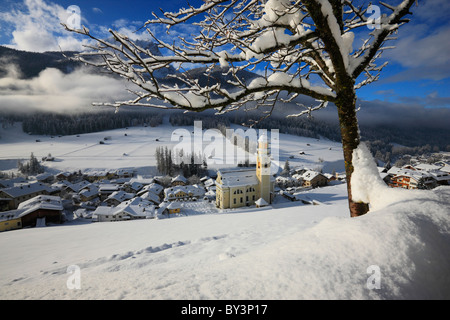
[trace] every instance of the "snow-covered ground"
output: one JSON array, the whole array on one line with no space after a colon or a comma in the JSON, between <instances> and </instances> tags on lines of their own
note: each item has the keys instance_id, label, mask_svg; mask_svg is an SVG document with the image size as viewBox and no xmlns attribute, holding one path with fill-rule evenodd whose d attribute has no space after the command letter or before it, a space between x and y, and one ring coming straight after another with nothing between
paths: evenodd
<instances>
[{"instance_id":1,"label":"snow-covered ground","mask_svg":"<svg viewBox=\"0 0 450 320\"><path fill-rule=\"evenodd\" d=\"M66 224L41 228L30 228L0 233L0 299L290 299L450 299L450 187L440 187L430 191L394 190L382 184L376 170L364 150L359 150L355 163L354 185L360 190L355 196L373 202L371 212L359 218L349 218L346 185L342 184L307 191L304 196L320 201L321 205L303 205L299 202L276 201L273 206L262 208L246 208L220 211L211 207L194 208L202 202L185 209L204 213L172 218L117 222L93 223L79 219ZM95 144L81 152L83 145L89 142L82 137L42 138L38 144L32 141L40 138L26 136L29 141L3 140L1 155L5 160L12 156L27 158L32 150L40 157L50 153L63 161L51 163L59 169L68 164L83 168L97 168L93 159L105 152L102 166L125 167L121 155L125 152L142 156L142 166L153 156L154 141L149 140L146 151L143 138L162 128L128 128L129 136L124 138L125 130L98 133L98 139L111 135L109 149L102 150ZM292 137L292 141L280 134L280 153L298 152L298 145L310 143L311 163L319 156L327 161L338 146L313 139ZM113 142L139 134L136 145ZM54 139L61 139L61 145L56 149ZM309 163L307 158L301 159L295 161ZM138 156L129 165L139 162ZM79 157L71 160L70 155Z\"/></svg>"},{"instance_id":2,"label":"snow-covered ground","mask_svg":"<svg viewBox=\"0 0 450 320\"><path fill-rule=\"evenodd\" d=\"M17 159L28 160L32 151L39 160L50 153L55 158L55 162L46 162L45 166L51 171L93 170L127 168L136 168L140 174L156 174L155 169L156 164L155 151L158 146L172 148L176 146L189 146L189 141L194 145L193 127L182 127L172 126L166 121L162 125L155 127L132 127L101 132L67 136L50 136L28 135L22 131L20 123L6 129L0 129L0 170L11 170L17 168ZM323 168L324 172L344 172L344 165L341 144L324 139L317 139L301 137L285 134L279 134L279 163L282 168L285 160L289 160L291 167L300 166L305 166L312 169ZM205 141L203 141L203 149L205 153L205 157L209 157L211 151L217 145L217 141L206 139L206 130L204 130ZM222 165L214 158L207 160L213 163L207 167L214 169L228 165L233 166L245 159L237 158L234 164L226 163ZM187 136L181 137L184 131L192 135L190 140ZM225 143L231 145L227 139L223 144L225 149ZM105 141L104 137L111 138ZM227 155L225 150L222 155ZM305 153L300 155L300 150ZM100 144L101 140L105 144Z\"/></svg>"},{"instance_id":3,"label":"snow-covered ground","mask_svg":"<svg viewBox=\"0 0 450 320\"><path fill-rule=\"evenodd\" d=\"M389 204L381 210L372 212L360 218L349 218L345 195L345 184L315 190L328 204L300 206L293 204L261 209L245 209L160 220L147 220L104 223L68 224L43 228L23 229L0 234L0 299L415 299L450 299L450 218L450 188L440 188L418 194L408 193L403 201ZM75 266L80 273L69 273L69 266ZM75 278L78 274L80 282L77 290Z\"/></svg>"}]
</instances>

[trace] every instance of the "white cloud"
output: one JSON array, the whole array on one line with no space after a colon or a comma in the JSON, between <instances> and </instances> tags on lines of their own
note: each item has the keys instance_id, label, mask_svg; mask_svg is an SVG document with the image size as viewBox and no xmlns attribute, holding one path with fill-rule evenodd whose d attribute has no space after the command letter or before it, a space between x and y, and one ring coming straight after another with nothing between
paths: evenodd
<instances>
[{"instance_id":1,"label":"white cloud","mask_svg":"<svg viewBox=\"0 0 450 320\"><path fill-rule=\"evenodd\" d=\"M53 3L48 3L43 0L24 0L24 6L19 10L16 9L6 13L0 13L0 18L13 26L14 30L12 33L13 38L9 46L21 50L37 52L67 50L81 50L84 44L87 44L87 39L79 39L65 30L60 22L67 22L71 13L61 6Z\"/></svg>"},{"instance_id":2,"label":"white cloud","mask_svg":"<svg viewBox=\"0 0 450 320\"><path fill-rule=\"evenodd\" d=\"M66 113L92 110L92 102L110 102L130 98L129 94L125 90L125 83L121 80L104 75L93 74L88 72L84 69L79 69L69 74L65 74L58 70L53 68L48 68L41 72L38 77L30 79L20 79L20 75L14 65L9 65L6 76L0 79L0 103L2 110L19 111L25 112L35 110L41 110Z\"/></svg>"}]
</instances>

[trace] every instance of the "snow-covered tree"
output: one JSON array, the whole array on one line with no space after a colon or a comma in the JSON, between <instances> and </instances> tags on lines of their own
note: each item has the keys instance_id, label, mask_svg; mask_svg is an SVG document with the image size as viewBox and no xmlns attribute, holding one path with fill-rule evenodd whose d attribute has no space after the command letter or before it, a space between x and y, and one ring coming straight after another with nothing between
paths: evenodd
<instances>
[{"instance_id":1,"label":"snow-covered tree","mask_svg":"<svg viewBox=\"0 0 450 320\"><path fill-rule=\"evenodd\" d=\"M213 108L219 113L230 112L248 104L264 110L265 116L269 116L275 108L277 102L294 102L299 95L310 96L318 101L317 106L298 106L302 110L290 116L299 116L323 108L330 102L336 106L340 124L347 178L349 204L351 216L357 216L368 212L368 204L356 203L351 199L352 152L360 142L356 113L356 89L377 80L385 63L376 66L376 61L386 47L386 43L403 23L408 21L405 17L416 0L392 0L393 5L380 2L378 7L364 1L350 0L204 0L202 5L195 7L190 5L175 12L164 12L145 23L145 27L165 55L157 55L116 31L110 30L114 40L99 39L86 28L75 30L66 25L66 29L85 35L97 41L97 45L91 47L93 51L80 54L77 59L89 64L106 68L132 82L138 89L132 92L137 96L131 100L98 104L118 107L128 105L163 108L175 108L198 112ZM165 42L151 31L154 24L165 25L169 33L171 27L191 22L199 28L199 32L190 38L180 39L179 44ZM184 67L192 64L205 66L204 73L211 81L205 83L183 71ZM256 71L262 76L248 81L242 76L245 71ZM213 81L219 70L228 77L225 82ZM161 73L166 74L165 79L157 78Z\"/></svg>"}]
</instances>

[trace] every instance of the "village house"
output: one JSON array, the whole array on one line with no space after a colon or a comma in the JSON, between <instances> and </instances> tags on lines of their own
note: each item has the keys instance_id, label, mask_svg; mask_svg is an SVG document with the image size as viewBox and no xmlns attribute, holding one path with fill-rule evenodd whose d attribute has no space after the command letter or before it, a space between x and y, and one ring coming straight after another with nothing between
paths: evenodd
<instances>
[{"instance_id":1,"label":"village house","mask_svg":"<svg viewBox=\"0 0 450 320\"><path fill-rule=\"evenodd\" d=\"M390 178L387 184L391 187L396 187L408 189L426 188L430 189L436 186L436 182L433 178L428 172L424 171L416 170L413 168L404 168L393 167L387 171Z\"/></svg>"},{"instance_id":2,"label":"village house","mask_svg":"<svg viewBox=\"0 0 450 320\"><path fill-rule=\"evenodd\" d=\"M117 169L114 173L116 178L130 178L134 177L135 173L136 172L132 169Z\"/></svg>"},{"instance_id":3,"label":"village house","mask_svg":"<svg viewBox=\"0 0 450 320\"><path fill-rule=\"evenodd\" d=\"M178 175L172 179L171 184L173 186L183 186L187 185L187 179L182 175Z\"/></svg>"},{"instance_id":4,"label":"village house","mask_svg":"<svg viewBox=\"0 0 450 320\"><path fill-rule=\"evenodd\" d=\"M65 188L63 188L63 191L71 193L78 193L85 188L91 184L91 183L85 180L82 180L82 181L75 183L71 183L67 184Z\"/></svg>"},{"instance_id":5,"label":"village house","mask_svg":"<svg viewBox=\"0 0 450 320\"><path fill-rule=\"evenodd\" d=\"M53 223L62 223L62 216L63 208L61 198L56 196L43 195L39 195L19 204L17 209L0 213L0 230L3 231L21 228L24 227L40 225L44 225L50 222Z\"/></svg>"},{"instance_id":6,"label":"village house","mask_svg":"<svg viewBox=\"0 0 450 320\"><path fill-rule=\"evenodd\" d=\"M314 187L326 186L328 182L328 178L324 175L322 173L310 170L308 170L302 174L303 184L304 187L309 187L316 188Z\"/></svg>"},{"instance_id":7,"label":"village house","mask_svg":"<svg viewBox=\"0 0 450 320\"><path fill-rule=\"evenodd\" d=\"M164 189L164 201L185 200L183 201L192 200L197 200L203 197L205 193L205 189L197 185L178 185Z\"/></svg>"},{"instance_id":8,"label":"village house","mask_svg":"<svg viewBox=\"0 0 450 320\"><path fill-rule=\"evenodd\" d=\"M79 193L80 200L83 202L86 202L94 200L96 198L98 198L98 194L99 190L98 186L94 184L90 184L81 190Z\"/></svg>"},{"instance_id":9,"label":"village house","mask_svg":"<svg viewBox=\"0 0 450 320\"><path fill-rule=\"evenodd\" d=\"M123 184L123 190L130 193L136 193L140 191L144 186L142 183L136 181L132 182L128 181L128 182Z\"/></svg>"},{"instance_id":10,"label":"village house","mask_svg":"<svg viewBox=\"0 0 450 320\"><path fill-rule=\"evenodd\" d=\"M53 175L47 172L45 172L36 176L35 178L38 182L45 183L52 183L55 178Z\"/></svg>"},{"instance_id":11,"label":"village house","mask_svg":"<svg viewBox=\"0 0 450 320\"><path fill-rule=\"evenodd\" d=\"M168 214L173 214L180 213L181 209L181 204L178 202L171 202L166 208L168 212Z\"/></svg>"},{"instance_id":12,"label":"village house","mask_svg":"<svg viewBox=\"0 0 450 320\"><path fill-rule=\"evenodd\" d=\"M153 193L159 197L160 199L163 195L164 189L164 187L157 183L151 183L151 184L143 186L137 193L138 197L139 196L147 192L149 192Z\"/></svg>"},{"instance_id":13,"label":"village house","mask_svg":"<svg viewBox=\"0 0 450 320\"><path fill-rule=\"evenodd\" d=\"M22 223L21 218L16 216L16 210L12 210L14 211L0 212L0 232L5 231L13 230L22 228Z\"/></svg>"},{"instance_id":14,"label":"village house","mask_svg":"<svg viewBox=\"0 0 450 320\"><path fill-rule=\"evenodd\" d=\"M121 191L116 191L109 195L104 201L108 206L116 206L123 202L131 199L135 197L135 194L133 193L128 193L124 191L120 190Z\"/></svg>"},{"instance_id":15,"label":"village house","mask_svg":"<svg viewBox=\"0 0 450 320\"><path fill-rule=\"evenodd\" d=\"M85 179L92 183L93 182L99 181L107 179L110 179L114 177L114 174L106 170L94 170L96 171L92 171L84 172L84 175Z\"/></svg>"},{"instance_id":16,"label":"village house","mask_svg":"<svg viewBox=\"0 0 450 320\"><path fill-rule=\"evenodd\" d=\"M256 169L227 169L218 171L216 181L216 207L223 209L226 208L232 208L255 205L260 198L266 202L259 201L260 205L271 204L273 199L274 182L275 180L271 174L270 169L271 162L270 157L267 138L264 134L258 139L257 162Z\"/></svg>"},{"instance_id":17,"label":"village house","mask_svg":"<svg viewBox=\"0 0 450 320\"><path fill-rule=\"evenodd\" d=\"M8 188L0 190L0 208L6 208L6 210L12 210L17 208L20 203L35 197L39 195L46 195L51 194L53 190L48 186L42 183L34 182Z\"/></svg>"},{"instance_id":18,"label":"village house","mask_svg":"<svg viewBox=\"0 0 450 320\"><path fill-rule=\"evenodd\" d=\"M101 201L104 201L105 200L113 193L120 190L120 186L117 184L111 184L108 183L104 184L100 184L99 187L99 197Z\"/></svg>"},{"instance_id":19,"label":"village house","mask_svg":"<svg viewBox=\"0 0 450 320\"><path fill-rule=\"evenodd\" d=\"M103 222L122 221L154 218L156 213L155 210L155 206L152 204L139 198L135 198L121 203L118 206L114 207L99 206L92 214L92 222Z\"/></svg>"},{"instance_id":20,"label":"village house","mask_svg":"<svg viewBox=\"0 0 450 320\"><path fill-rule=\"evenodd\" d=\"M160 197L154 193L150 191L148 191L138 196L142 199L150 202L156 205L159 205L161 201Z\"/></svg>"}]
</instances>

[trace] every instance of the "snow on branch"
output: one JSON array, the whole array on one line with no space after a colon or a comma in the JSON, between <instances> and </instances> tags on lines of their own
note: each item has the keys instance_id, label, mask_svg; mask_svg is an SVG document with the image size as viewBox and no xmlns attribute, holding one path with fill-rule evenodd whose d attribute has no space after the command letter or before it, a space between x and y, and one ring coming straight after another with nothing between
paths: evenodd
<instances>
[{"instance_id":1,"label":"snow on branch","mask_svg":"<svg viewBox=\"0 0 450 320\"><path fill-rule=\"evenodd\" d=\"M306 95L321 101L319 107L309 108L300 115L326 106L327 102L334 102L343 78L355 79L363 72L366 78L354 86L357 88L377 80L379 73L384 65L376 66L375 61L384 49L383 44L400 25L414 0L404 0L397 6L382 3L392 14L380 16L380 29L374 29L358 49L353 50L354 29L369 26L368 8L356 7L351 0L336 1L326 0L268 0L263 2L254 0L206 0L198 8L190 5L175 12L163 12L161 17L154 14L154 19L147 21L143 27L159 48L159 52L142 47L124 35L112 30L110 39L101 39L95 36L86 28L76 30L64 25L68 31L75 32L91 38L97 44L88 46L88 51L79 54L76 58L84 63L106 69L130 81L137 88L129 91L136 96L128 101L95 104L117 107L130 105L160 108L177 108L192 111L215 109L219 112L227 112L256 101L257 105L266 106L280 92L286 92L293 99L299 95ZM152 32L152 25L165 25L169 34L171 28L188 23L195 17L194 25L202 30L190 38L182 38L180 44L168 44ZM201 71L191 72L192 65L202 67Z\"/></svg>"}]
</instances>

